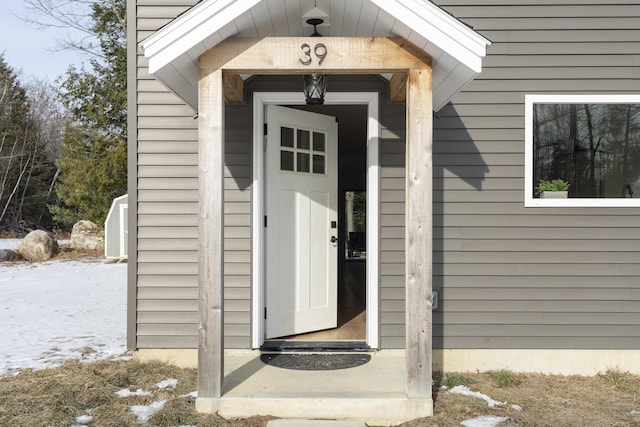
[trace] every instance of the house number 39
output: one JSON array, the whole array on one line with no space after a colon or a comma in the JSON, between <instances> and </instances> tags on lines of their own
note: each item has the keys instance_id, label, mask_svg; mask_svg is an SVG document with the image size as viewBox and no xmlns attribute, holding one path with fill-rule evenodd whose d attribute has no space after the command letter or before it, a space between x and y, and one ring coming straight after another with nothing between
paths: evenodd
<instances>
[{"instance_id":1,"label":"house number 39","mask_svg":"<svg viewBox=\"0 0 640 427\"><path fill-rule=\"evenodd\" d=\"M299 59L302 65L308 66L313 62L312 53L312 49L310 45L306 43L301 45L301 49L304 57ZM327 55L328 51L327 47L322 43L317 43L313 48L313 54L319 59L318 65L322 65L323 62Z\"/></svg>"}]
</instances>

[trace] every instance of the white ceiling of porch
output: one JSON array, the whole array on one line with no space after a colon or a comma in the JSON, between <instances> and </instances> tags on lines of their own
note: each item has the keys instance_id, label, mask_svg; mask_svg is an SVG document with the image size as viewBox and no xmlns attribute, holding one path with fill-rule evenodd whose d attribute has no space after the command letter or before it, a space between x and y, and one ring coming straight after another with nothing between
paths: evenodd
<instances>
[{"instance_id":1,"label":"white ceiling of porch","mask_svg":"<svg viewBox=\"0 0 640 427\"><path fill-rule=\"evenodd\" d=\"M317 28L323 36L342 37L403 37L429 54L433 59L433 96L434 110L439 110L465 85L481 72L483 58L490 42L453 17L426 0L204 0L141 43L144 53L149 59L150 72L193 107L197 108L197 87L199 76L198 57L228 37L293 37L310 35L314 29L305 22L307 18L324 14L325 23Z\"/></svg>"}]
</instances>

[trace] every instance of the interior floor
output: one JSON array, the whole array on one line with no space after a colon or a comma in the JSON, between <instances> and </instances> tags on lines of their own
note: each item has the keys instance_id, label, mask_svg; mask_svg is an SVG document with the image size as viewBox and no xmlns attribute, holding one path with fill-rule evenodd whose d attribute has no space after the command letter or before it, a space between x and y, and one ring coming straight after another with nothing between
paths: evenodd
<instances>
[{"instance_id":1,"label":"interior floor","mask_svg":"<svg viewBox=\"0 0 640 427\"><path fill-rule=\"evenodd\" d=\"M345 260L342 273L342 279L338 284L338 328L281 338L290 341L366 341L366 260Z\"/></svg>"}]
</instances>

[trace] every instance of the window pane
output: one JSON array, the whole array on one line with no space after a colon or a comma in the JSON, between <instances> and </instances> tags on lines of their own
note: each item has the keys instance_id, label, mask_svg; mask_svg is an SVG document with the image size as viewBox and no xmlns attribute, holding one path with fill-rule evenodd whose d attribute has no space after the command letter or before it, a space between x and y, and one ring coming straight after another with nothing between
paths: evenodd
<instances>
[{"instance_id":1,"label":"window pane","mask_svg":"<svg viewBox=\"0 0 640 427\"><path fill-rule=\"evenodd\" d=\"M305 153L297 153L297 171L300 172L310 172L310 155Z\"/></svg>"},{"instance_id":2,"label":"window pane","mask_svg":"<svg viewBox=\"0 0 640 427\"><path fill-rule=\"evenodd\" d=\"M294 154L293 152L285 151L281 151L281 170L286 171L293 171L294 169Z\"/></svg>"},{"instance_id":3,"label":"window pane","mask_svg":"<svg viewBox=\"0 0 640 427\"><path fill-rule=\"evenodd\" d=\"M297 132L297 148L307 150L311 149L310 148L310 132L305 130L298 129Z\"/></svg>"},{"instance_id":4,"label":"window pane","mask_svg":"<svg viewBox=\"0 0 640 427\"><path fill-rule=\"evenodd\" d=\"M323 155L313 155L313 173L318 174L324 174L325 172L325 156Z\"/></svg>"},{"instance_id":5,"label":"window pane","mask_svg":"<svg viewBox=\"0 0 640 427\"><path fill-rule=\"evenodd\" d=\"M538 103L533 105L533 177L534 197L539 197L535 189L541 181L560 179L568 182L570 186L568 191L570 198L611 198L640 197L640 104L611 104L607 103L593 104L552 104Z\"/></svg>"},{"instance_id":6,"label":"window pane","mask_svg":"<svg viewBox=\"0 0 640 427\"><path fill-rule=\"evenodd\" d=\"M325 134L321 133L314 132L313 135L313 150L316 151L321 152L325 152Z\"/></svg>"},{"instance_id":7,"label":"window pane","mask_svg":"<svg viewBox=\"0 0 640 427\"><path fill-rule=\"evenodd\" d=\"M293 129L291 128L285 127L281 127L281 146L293 148L294 146L294 136Z\"/></svg>"}]
</instances>

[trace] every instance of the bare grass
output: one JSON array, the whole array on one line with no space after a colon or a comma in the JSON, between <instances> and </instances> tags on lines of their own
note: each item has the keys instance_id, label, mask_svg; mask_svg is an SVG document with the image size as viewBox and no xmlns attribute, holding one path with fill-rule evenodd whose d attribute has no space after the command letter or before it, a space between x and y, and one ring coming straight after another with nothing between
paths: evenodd
<instances>
[{"instance_id":1,"label":"bare grass","mask_svg":"<svg viewBox=\"0 0 640 427\"><path fill-rule=\"evenodd\" d=\"M90 363L71 361L58 368L37 371L25 370L16 375L0 377L0 426L71 426L79 415L90 415L94 418L89 427L117 426L121 427L138 426L138 418L128 409L134 405L149 405L160 400L166 400L164 407L150 418L147 425L163 427L185 425L204 427L264 427L271 418L259 417L235 420L228 420L212 415L199 414L195 410L195 399L189 394L196 390L196 371L156 362L131 361L101 361ZM501 387L493 377L496 373L448 374L437 378L434 385L435 417L406 422L402 427L443 426L459 426L462 421L483 415L508 417L507 426L640 426L640 415L631 415L640 409L640 377L614 369L593 377L516 374L519 383ZM482 399L450 393L440 385L448 380L450 385L461 384L506 404L490 408ZM116 392L125 389L135 393L138 389L151 392L152 396L117 397ZM180 380L175 388L158 388L157 383L170 378Z\"/></svg>"}]
</instances>

